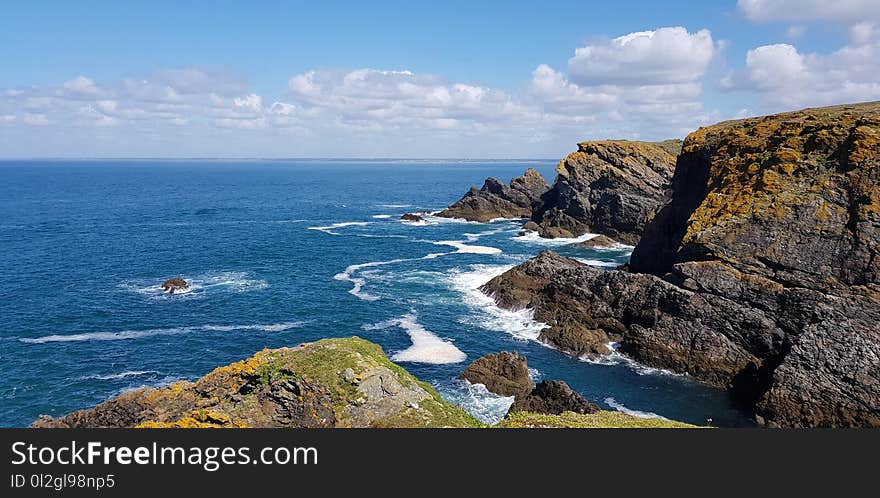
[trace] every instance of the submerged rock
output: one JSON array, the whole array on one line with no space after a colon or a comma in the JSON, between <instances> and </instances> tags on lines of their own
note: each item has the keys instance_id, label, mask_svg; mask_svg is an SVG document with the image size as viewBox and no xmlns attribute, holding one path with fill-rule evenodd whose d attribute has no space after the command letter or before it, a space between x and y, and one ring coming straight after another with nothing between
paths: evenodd
<instances>
[{"instance_id":1,"label":"submerged rock","mask_svg":"<svg viewBox=\"0 0 880 498\"><path fill-rule=\"evenodd\" d=\"M166 280L166 281L162 283L161 287L166 293L173 294L178 291L187 290L189 287L189 285L184 279L177 277Z\"/></svg>"},{"instance_id":2,"label":"submerged rock","mask_svg":"<svg viewBox=\"0 0 880 498\"><path fill-rule=\"evenodd\" d=\"M646 226L626 271L601 271L548 251L494 279L482 288L503 307L534 307L536 319L551 325L540 338L574 354L603 353L603 342L621 342L620 351L645 364L688 374L698 380L730 390L737 400L754 410L757 420L770 426L801 427L880 427L880 265L880 115L880 102L815 109L728 122L697 130L686 138L672 182L673 197Z\"/></svg>"},{"instance_id":3,"label":"submerged rock","mask_svg":"<svg viewBox=\"0 0 880 498\"><path fill-rule=\"evenodd\" d=\"M580 142L579 149L562 160L557 167L558 175L551 189L543 195L540 204L533 213L532 220L538 225L540 236L551 238L579 236L590 232L604 234L626 243L635 243L656 212L668 199L668 193L681 140L671 140L657 143L619 140Z\"/></svg>"},{"instance_id":4,"label":"submerged rock","mask_svg":"<svg viewBox=\"0 0 880 498\"><path fill-rule=\"evenodd\" d=\"M545 179L535 170L530 168L520 177L512 179L509 186L494 178L488 178L481 189L472 188L461 199L439 213L438 216L450 218L461 218L471 221L485 222L499 218L528 218L532 216L533 208L540 200L541 196L550 188Z\"/></svg>"},{"instance_id":5,"label":"submerged rock","mask_svg":"<svg viewBox=\"0 0 880 498\"><path fill-rule=\"evenodd\" d=\"M469 365L459 377L475 384L483 384L491 392L504 396L515 396L527 393L532 390L532 383L525 358L517 353L506 352L494 353L479 358Z\"/></svg>"}]
</instances>

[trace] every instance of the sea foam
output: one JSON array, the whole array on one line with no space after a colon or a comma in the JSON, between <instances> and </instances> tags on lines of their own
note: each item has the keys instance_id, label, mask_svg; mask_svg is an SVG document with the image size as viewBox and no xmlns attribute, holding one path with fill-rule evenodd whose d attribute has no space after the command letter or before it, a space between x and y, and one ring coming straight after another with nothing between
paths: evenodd
<instances>
[{"instance_id":1,"label":"sea foam","mask_svg":"<svg viewBox=\"0 0 880 498\"><path fill-rule=\"evenodd\" d=\"M334 223L330 225L326 226L322 226L308 227L308 230L320 231L329 234L338 236L342 234L334 231L334 229L347 227L352 226L363 226L371 224L373 222L358 222L352 221L350 222L346 222Z\"/></svg>"},{"instance_id":2,"label":"sea foam","mask_svg":"<svg viewBox=\"0 0 880 498\"><path fill-rule=\"evenodd\" d=\"M483 293L479 288L493 278L512 268L515 265L472 265L469 271L457 269L451 271L448 277L451 287L462 295L463 301L474 313L463 318L463 322L490 330L508 333L518 339L537 341L541 331L550 326L534 319L534 313L532 309L510 310L497 306L493 298Z\"/></svg>"},{"instance_id":3,"label":"sea foam","mask_svg":"<svg viewBox=\"0 0 880 498\"><path fill-rule=\"evenodd\" d=\"M457 249L457 253L478 254L501 254L503 250L493 247L474 245L469 245L459 241L438 241L433 244L444 246L449 246Z\"/></svg>"},{"instance_id":4,"label":"sea foam","mask_svg":"<svg viewBox=\"0 0 880 498\"><path fill-rule=\"evenodd\" d=\"M431 332L418 323L416 314L413 312L391 320L372 325L364 325L364 330L380 330L396 326L407 332L412 342L411 346L395 353L391 357L392 361L437 364L459 363L466 359L465 353L458 349L452 342L442 339Z\"/></svg>"},{"instance_id":5,"label":"sea foam","mask_svg":"<svg viewBox=\"0 0 880 498\"><path fill-rule=\"evenodd\" d=\"M482 384L472 384L465 380L442 383L435 383L434 387L444 399L459 406L485 424L495 424L501 421L507 413L514 401L514 396L505 397L491 392Z\"/></svg>"},{"instance_id":6,"label":"sea foam","mask_svg":"<svg viewBox=\"0 0 880 498\"><path fill-rule=\"evenodd\" d=\"M612 397L604 398L605 405L606 404L617 411L636 417L643 418L654 418L668 420L668 419L653 412L649 412L631 409L618 402Z\"/></svg>"},{"instance_id":7,"label":"sea foam","mask_svg":"<svg viewBox=\"0 0 880 498\"><path fill-rule=\"evenodd\" d=\"M105 341L137 339L155 336L184 334L198 332L217 332L250 331L278 332L301 327L304 322L285 322L276 324L260 325L255 324L241 325L211 325L191 326L137 330L126 330L114 332L96 332L62 335L49 335L36 338L18 338L21 343L38 344L58 342Z\"/></svg>"}]
</instances>

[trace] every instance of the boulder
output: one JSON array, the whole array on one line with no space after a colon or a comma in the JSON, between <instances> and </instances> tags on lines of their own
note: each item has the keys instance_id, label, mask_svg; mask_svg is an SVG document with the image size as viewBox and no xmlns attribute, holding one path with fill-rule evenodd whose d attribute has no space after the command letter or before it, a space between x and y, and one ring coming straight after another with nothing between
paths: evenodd
<instances>
[{"instance_id":1,"label":"boulder","mask_svg":"<svg viewBox=\"0 0 880 498\"><path fill-rule=\"evenodd\" d=\"M504 396L518 396L529 392L532 388L532 383L525 358L517 353L501 352L494 354L490 354L479 358L469 365L459 377L475 384L483 384L491 392Z\"/></svg>"},{"instance_id":2,"label":"boulder","mask_svg":"<svg viewBox=\"0 0 880 498\"><path fill-rule=\"evenodd\" d=\"M185 290L189 288L188 283L184 279L177 277L166 280L166 281L162 283L161 288L166 292L170 294L174 294L175 292Z\"/></svg>"},{"instance_id":3,"label":"boulder","mask_svg":"<svg viewBox=\"0 0 880 498\"><path fill-rule=\"evenodd\" d=\"M572 412L580 414L586 414L598 412L600 407L589 402L573 390L563 381L541 381L529 393L516 398L508 413L525 412L558 415L564 412Z\"/></svg>"}]
</instances>

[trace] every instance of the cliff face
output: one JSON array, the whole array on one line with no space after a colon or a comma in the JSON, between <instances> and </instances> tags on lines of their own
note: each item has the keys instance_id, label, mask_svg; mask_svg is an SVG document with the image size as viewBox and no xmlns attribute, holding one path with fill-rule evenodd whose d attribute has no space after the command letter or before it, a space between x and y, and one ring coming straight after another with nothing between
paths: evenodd
<instances>
[{"instance_id":1,"label":"cliff face","mask_svg":"<svg viewBox=\"0 0 880 498\"><path fill-rule=\"evenodd\" d=\"M439 213L438 216L450 218L461 218L471 221L485 222L498 218L530 218L533 211L533 206L540 202L540 198L549 188L543 176L535 170L530 168L520 177L512 179L509 186L494 178L488 178L481 189L473 188L458 201Z\"/></svg>"},{"instance_id":2,"label":"cliff face","mask_svg":"<svg viewBox=\"0 0 880 498\"><path fill-rule=\"evenodd\" d=\"M491 281L484 289L504 306L535 306L537 317L551 325L542 338L576 354L595 352L603 340L619 340L623 352L646 364L691 374L696 379L731 390L738 399L754 408L758 420L773 426L880 426L880 150L880 102L803 111L729 122L698 130L687 137L675 171L672 198L649 223L632 256L628 272L594 270L547 253Z\"/></svg>"},{"instance_id":3,"label":"cliff face","mask_svg":"<svg viewBox=\"0 0 880 498\"><path fill-rule=\"evenodd\" d=\"M673 140L657 143L611 140L580 143L578 151L571 154L559 163L557 170L558 176L552 188L542 197L542 201L532 217L543 237L570 237L592 232L606 235L626 243L635 243L641 235L647 223L666 200L675 164L675 159L681 142Z\"/></svg>"}]
</instances>

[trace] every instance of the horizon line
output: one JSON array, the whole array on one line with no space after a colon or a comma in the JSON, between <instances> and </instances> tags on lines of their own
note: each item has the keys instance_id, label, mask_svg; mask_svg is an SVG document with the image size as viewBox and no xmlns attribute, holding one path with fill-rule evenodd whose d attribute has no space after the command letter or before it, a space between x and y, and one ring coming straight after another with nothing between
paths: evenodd
<instances>
[{"instance_id":1,"label":"horizon line","mask_svg":"<svg viewBox=\"0 0 880 498\"><path fill-rule=\"evenodd\" d=\"M102 157L51 156L47 157L0 157L0 162L17 161L147 161L272 161L368 161L372 162L387 161L430 161L434 162L443 161L472 162L499 161L557 161L560 159L555 157L535 158L522 158L518 157L502 158L426 157L294 157L210 157L206 156L180 157L152 157L148 156L140 157Z\"/></svg>"}]
</instances>

